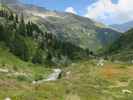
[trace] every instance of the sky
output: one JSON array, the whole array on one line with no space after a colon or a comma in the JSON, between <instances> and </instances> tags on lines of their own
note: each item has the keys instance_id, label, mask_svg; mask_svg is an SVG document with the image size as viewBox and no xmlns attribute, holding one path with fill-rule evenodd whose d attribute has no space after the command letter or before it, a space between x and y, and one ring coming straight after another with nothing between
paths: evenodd
<instances>
[{"instance_id":1,"label":"sky","mask_svg":"<svg viewBox=\"0 0 133 100\"><path fill-rule=\"evenodd\" d=\"M63 12L67 12L76 14L82 16L90 18L96 21L101 22L105 24L119 24L127 22L133 20L133 0L20 0L24 3L32 4L47 8L47 9L60 11Z\"/></svg>"}]
</instances>

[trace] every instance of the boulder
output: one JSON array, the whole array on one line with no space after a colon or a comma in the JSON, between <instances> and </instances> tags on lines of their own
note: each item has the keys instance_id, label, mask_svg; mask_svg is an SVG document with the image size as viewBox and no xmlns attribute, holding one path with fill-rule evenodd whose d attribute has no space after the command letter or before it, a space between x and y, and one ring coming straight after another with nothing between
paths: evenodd
<instances>
[{"instance_id":1,"label":"boulder","mask_svg":"<svg viewBox=\"0 0 133 100\"><path fill-rule=\"evenodd\" d=\"M127 94L132 94L132 91L125 89L127 90L122 90L122 93Z\"/></svg>"},{"instance_id":2,"label":"boulder","mask_svg":"<svg viewBox=\"0 0 133 100\"><path fill-rule=\"evenodd\" d=\"M11 100L11 98L7 97L3 100Z\"/></svg>"}]
</instances>

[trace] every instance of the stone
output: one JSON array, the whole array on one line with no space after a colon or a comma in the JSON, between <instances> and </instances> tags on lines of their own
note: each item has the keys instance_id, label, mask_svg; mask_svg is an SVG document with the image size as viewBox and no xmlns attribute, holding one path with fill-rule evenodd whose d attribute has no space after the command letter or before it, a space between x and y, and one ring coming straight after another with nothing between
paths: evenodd
<instances>
[{"instance_id":1,"label":"stone","mask_svg":"<svg viewBox=\"0 0 133 100\"><path fill-rule=\"evenodd\" d=\"M132 65L133 64L133 60L131 60Z\"/></svg>"},{"instance_id":2,"label":"stone","mask_svg":"<svg viewBox=\"0 0 133 100\"><path fill-rule=\"evenodd\" d=\"M36 84L37 82L36 81L32 81L32 84Z\"/></svg>"},{"instance_id":3,"label":"stone","mask_svg":"<svg viewBox=\"0 0 133 100\"><path fill-rule=\"evenodd\" d=\"M4 69L0 68L0 72L7 73L10 71L8 69Z\"/></svg>"},{"instance_id":4,"label":"stone","mask_svg":"<svg viewBox=\"0 0 133 100\"><path fill-rule=\"evenodd\" d=\"M11 100L11 98L7 97L3 100Z\"/></svg>"},{"instance_id":5,"label":"stone","mask_svg":"<svg viewBox=\"0 0 133 100\"><path fill-rule=\"evenodd\" d=\"M100 59L97 64L97 66L103 66L104 64L104 59Z\"/></svg>"},{"instance_id":6,"label":"stone","mask_svg":"<svg viewBox=\"0 0 133 100\"><path fill-rule=\"evenodd\" d=\"M122 93L127 94L125 93L130 94L133 92L129 90L122 90Z\"/></svg>"},{"instance_id":7,"label":"stone","mask_svg":"<svg viewBox=\"0 0 133 100\"><path fill-rule=\"evenodd\" d=\"M60 69L53 69L53 73L50 74L47 79L43 79L38 81L33 81L32 84L39 84L44 82L55 81L58 79L59 79L60 75L61 77L62 70Z\"/></svg>"}]
</instances>

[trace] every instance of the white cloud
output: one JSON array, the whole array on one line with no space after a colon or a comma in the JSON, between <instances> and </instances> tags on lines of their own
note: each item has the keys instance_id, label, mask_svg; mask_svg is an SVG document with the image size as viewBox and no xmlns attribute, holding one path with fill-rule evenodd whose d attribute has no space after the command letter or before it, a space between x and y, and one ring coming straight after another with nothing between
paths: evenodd
<instances>
[{"instance_id":1,"label":"white cloud","mask_svg":"<svg viewBox=\"0 0 133 100\"><path fill-rule=\"evenodd\" d=\"M68 9L67 7L65 11L69 13L77 14L77 13L73 7L68 7Z\"/></svg>"},{"instance_id":2,"label":"white cloud","mask_svg":"<svg viewBox=\"0 0 133 100\"><path fill-rule=\"evenodd\" d=\"M130 20L133 20L133 1L131 0L119 0L117 4L114 4L110 1L112 0L98 0L98 1L88 6L86 15L85 16L96 20L99 21L101 21L105 23L121 23L126 22Z\"/></svg>"}]
</instances>

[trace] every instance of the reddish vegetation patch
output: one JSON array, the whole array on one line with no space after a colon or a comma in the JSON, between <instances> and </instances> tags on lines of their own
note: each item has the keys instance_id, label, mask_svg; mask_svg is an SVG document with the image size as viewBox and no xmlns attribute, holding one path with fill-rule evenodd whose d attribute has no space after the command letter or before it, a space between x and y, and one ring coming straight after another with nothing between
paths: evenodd
<instances>
[{"instance_id":1,"label":"reddish vegetation patch","mask_svg":"<svg viewBox=\"0 0 133 100\"><path fill-rule=\"evenodd\" d=\"M122 73L123 75L123 70L117 67L117 65L108 64L104 65L104 67L100 70L100 74L106 78L108 79L112 79L117 77L121 75Z\"/></svg>"}]
</instances>

